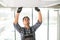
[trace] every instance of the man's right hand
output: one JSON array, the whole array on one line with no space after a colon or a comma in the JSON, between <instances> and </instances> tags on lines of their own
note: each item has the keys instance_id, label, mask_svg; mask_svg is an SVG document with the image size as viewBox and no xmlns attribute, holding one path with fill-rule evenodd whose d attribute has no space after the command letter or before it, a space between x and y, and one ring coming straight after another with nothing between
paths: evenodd
<instances>
[{"instance_id":1,"label":"man's right hand","mask_svg":"<svg viewBox=\"0 0 60 40\"><path fill-rule=\"evenodd\" d=\"M41 10L37 7L35 7L35 10L38 12Z\"/></svg>"},{"instance_id":2,"label":"man's right hand","mask_svg":"<svg viewBox=\"0 0 60 40\"><path fill-rule=\"evenodd\" d=\"M19 7L17 11L17 13L20 13L21 12L23 7Z\"/></svg>"}]
</instances>

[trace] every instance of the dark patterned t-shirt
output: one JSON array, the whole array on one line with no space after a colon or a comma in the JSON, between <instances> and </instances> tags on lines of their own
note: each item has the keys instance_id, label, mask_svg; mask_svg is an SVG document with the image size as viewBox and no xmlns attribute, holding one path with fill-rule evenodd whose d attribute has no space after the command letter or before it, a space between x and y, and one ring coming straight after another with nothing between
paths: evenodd
<instances>
[{"instance_id":1,"label":"dark patterned t-shirt","mask_svg":"<svg viewBox=\"0 0 60 40\"><path fill-rule=\"evenodd\" d=\"M42 24L38 21L35 25L32 26L28 29L25 28L20 26L17 22L17 24L14 24L15 29L17 29L17 30L21 35L21 40L35 40L35 32L37 28Z\"/></svg>"}]
</instances>

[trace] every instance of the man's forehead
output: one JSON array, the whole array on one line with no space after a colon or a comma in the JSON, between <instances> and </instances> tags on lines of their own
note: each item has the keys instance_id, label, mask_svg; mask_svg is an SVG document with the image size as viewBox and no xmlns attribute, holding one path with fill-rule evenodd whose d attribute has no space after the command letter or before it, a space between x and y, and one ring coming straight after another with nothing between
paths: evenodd
<instances>
[{"instance_id":1,"label":"man's forehead","mask_svg":"<svg viewBox=\"0 0 60 40\"><path fill-rule=\"evenodd\" d=\"M30 19L28 18L23 18L26 19Z\"/></svg>"}]
</instances>

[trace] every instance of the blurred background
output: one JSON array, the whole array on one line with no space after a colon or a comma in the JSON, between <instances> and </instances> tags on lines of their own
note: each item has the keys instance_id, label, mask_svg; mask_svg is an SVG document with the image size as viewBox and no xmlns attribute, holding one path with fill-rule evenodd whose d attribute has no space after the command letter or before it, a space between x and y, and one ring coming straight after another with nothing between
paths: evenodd
<instances>
[{"instance_id":1,"label":"blurred background","mask_svg":"<svg viewBox=\"0 0 60 40\"><path fill-rule=\"evenodd\" d=\"M37 30L35 33L36 33L36 40L60 40L60 0L7 0L9 1L5 0L0 0L0 40L21 40L21 37L19 32L17 32L13 25L14 18L16 13L17 7L22 7L20 6L24 7L19 18L19 24L23 27L24 26L22 20L23 17L27 15L28 17L29 15L30 21L30 26L34 25L37 21L37 13L34 8L35 6L36 8L36 6L40 8L42 15L42 20L43 20L42 24Z\"/></svg>"},{"instance_id":2,"label":"blurred background","mask_svg":"<svg viewBox=\"0 0 60 40\"><path fill-rule=\"evenodd\" d=\"M36 40L60 40L60 8L40 8L42 15L42 20L43 20L42 24L37 30L35 33L36 33ZM8 8L0 8L0 40L21 40L21 38L19 37L21 37L19 32L16 31L16 28L15 30L13 25L14 17L16 13L17 8L15 7L9 8L11 7L6 7ZM19 23L23 28L23 25L22 18L27 15L28 17L29 15L30 21L30 26L34 25L37 21L37 14L38 14L35 10L34 8L23 8L21 14L19 18Z\"/></svg>"}]
</instances>

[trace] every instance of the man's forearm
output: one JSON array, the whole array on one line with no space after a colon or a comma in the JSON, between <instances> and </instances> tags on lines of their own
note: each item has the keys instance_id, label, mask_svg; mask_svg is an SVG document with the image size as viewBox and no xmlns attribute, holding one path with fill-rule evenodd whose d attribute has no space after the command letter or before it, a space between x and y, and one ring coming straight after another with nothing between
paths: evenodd
<instances>
[{"instance_id":1,"label":"man's forearm","mask_svg":"<svg viewBox=\"0 0 60 40\"><path fill-rule=\"evenodd\" d=\"M19 19L19 13L16 13L14 20L14 23L17 24Z\"/></svg>"},{"instance_id":2,"label":"man's forearm","mask_svg":"<svg viewBox=\"0 0 60 40\"><path fill-rule=\"evenodd\" d=\"M42 15L40 10L38 13L38 21L41 22L42 22Z\"/></svg>"}]
</instances>

